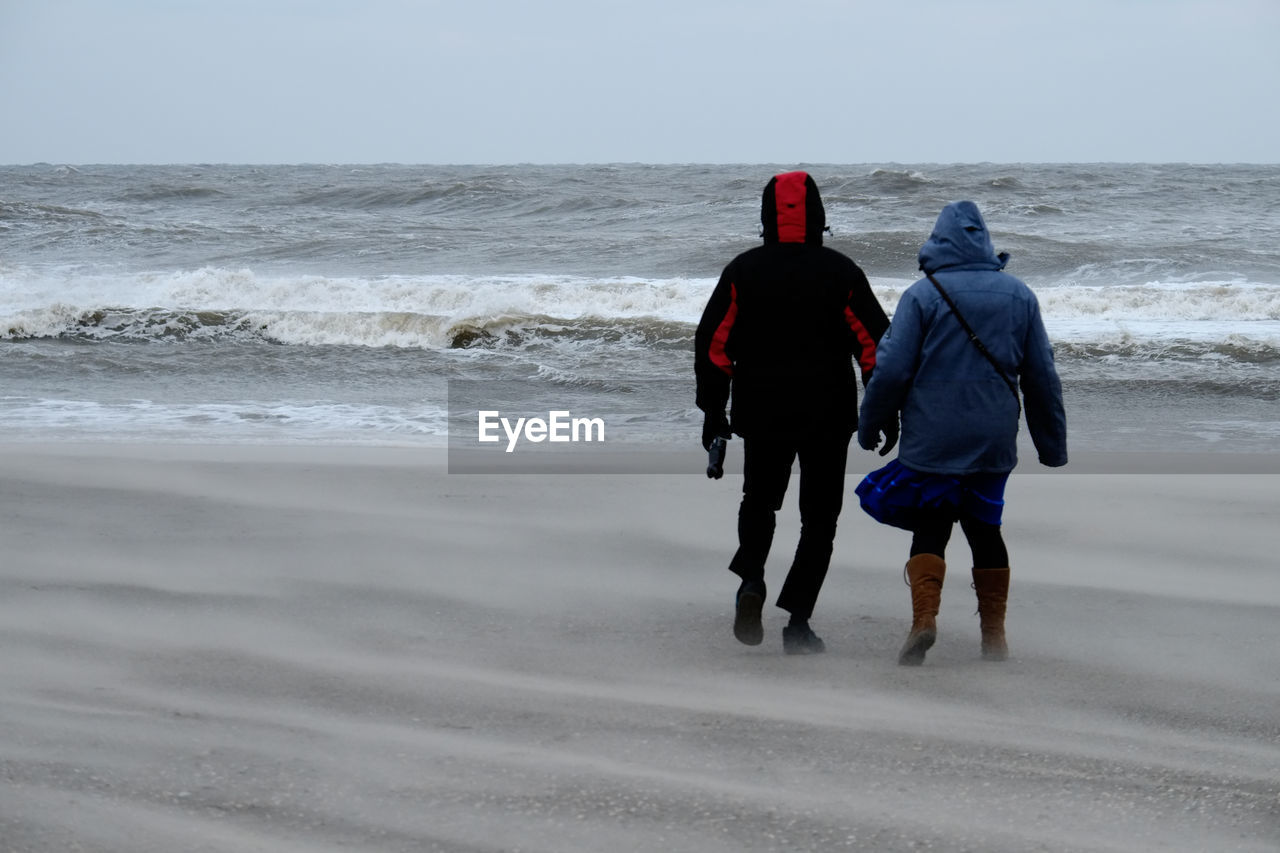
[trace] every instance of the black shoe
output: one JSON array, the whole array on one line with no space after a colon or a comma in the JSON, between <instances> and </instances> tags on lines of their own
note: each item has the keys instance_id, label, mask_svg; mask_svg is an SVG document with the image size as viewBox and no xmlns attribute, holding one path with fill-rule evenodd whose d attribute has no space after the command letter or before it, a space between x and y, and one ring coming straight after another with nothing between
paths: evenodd
<instances>
[{"instance_id":1,"label":"black shoe","mask_svg":"<svg viewBox=\"0 0 1280 853\"><path fill-rule=\"evenodd\" d=\"M734 636L741 642L748 645L760 645L763 640L763 631L761 615L766 593L765 585L758 581L744 581L739 588L736 599L734 629Z\"/></svg>"},{"instance_id":2,"label":"black shoe","mask_svg":"<svg viewBox=\"0 0 1280 853\"><path fill-rule=\"evenodd\" d=\"M788 625L783 628L783 644L784 652L789 655L797 655L816 654L825 652L825 643L811 629L806 623L798 625Z\"/></svg>"}]
</instances>

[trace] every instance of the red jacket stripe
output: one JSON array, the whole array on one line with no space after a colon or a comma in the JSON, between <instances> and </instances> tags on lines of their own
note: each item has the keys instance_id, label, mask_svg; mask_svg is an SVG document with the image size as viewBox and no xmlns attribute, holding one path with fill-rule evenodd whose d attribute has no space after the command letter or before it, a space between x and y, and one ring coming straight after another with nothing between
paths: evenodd
<instances>
[{"instance_id":1,"label":"red jacket stripe","mask_svg":"<svg viewBox=\"0 0 1280 853\"><path fill-rule=\"evenodd\" d=\"M710 361L728 376L733 377L733 370L732 361L729 357L726 350L728 340L737 316L738 309L736 285L730 284L730 304L723 318L717 328L712 338L708 354Z\"/></svg>"},{"instance_id":2,"label":"red jacket stripe","mask_svg":"<svg viewBox=\"0 0 1280 853\"><path fill-rule=\"evenodd\" d=\"M860 367L864 375L870 372L876 365L876 342L864 325L855 314L851 307L845 306L845 320L858 339L861 348L858 357Z\"/></svg>"}]
</instances>

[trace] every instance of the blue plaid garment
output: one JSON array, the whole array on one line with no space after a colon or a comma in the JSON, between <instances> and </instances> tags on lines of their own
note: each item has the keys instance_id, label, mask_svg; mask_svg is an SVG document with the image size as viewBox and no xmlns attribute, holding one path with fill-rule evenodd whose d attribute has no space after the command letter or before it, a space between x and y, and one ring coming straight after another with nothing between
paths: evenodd
<instances>
[{"instance_id":1,"label":"blue plaid garment","mask_svg":"<svg viewBox=\"0 0 1280 853\"><path fill-rule=\"evenodd\" d=\"M1009 472L956 475L926 473L913 470L895 459L887 465L868 474L855 489L863 510L879 523L913 531L921 510L946 510L953 520L970 517L991 525L1000 526L1004 502L1003 496Z\"/></svg>"}]
</instances>

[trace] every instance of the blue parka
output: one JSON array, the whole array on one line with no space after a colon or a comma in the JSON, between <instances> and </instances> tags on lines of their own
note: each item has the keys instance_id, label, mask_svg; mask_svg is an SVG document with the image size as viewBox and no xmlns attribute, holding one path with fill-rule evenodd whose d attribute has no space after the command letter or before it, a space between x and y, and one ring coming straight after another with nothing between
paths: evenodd
<instances>
[{"instance_id":1,"label":"blue parka","mask_svg":"<svg viewBox=\"0 0 1280 853\"><path fill-rule=\"evenodd\" d=\"M899 462L916 471L954 475L1009 472L1015 467L1020 404L1006 382L972 342L942 296L926 276L906 290L879 345L876 365L860 410L859 441L863 447L874 447L879 433L901 415ZM1067 463L1065 412L1053 355L1034 294L1022 281L1002 271L1009 255L997 255L981 214L973 202L963 201L946 205L919 256L920 269L935 276L1008 377L1021 388L1028 427L1041 462L1053 468Z\"/></svg>"}]
</instances>

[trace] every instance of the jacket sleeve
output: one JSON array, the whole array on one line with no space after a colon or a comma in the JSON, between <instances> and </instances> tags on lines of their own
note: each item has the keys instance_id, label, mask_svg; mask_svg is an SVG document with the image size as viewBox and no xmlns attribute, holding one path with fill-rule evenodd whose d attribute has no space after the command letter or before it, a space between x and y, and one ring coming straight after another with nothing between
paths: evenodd
<instances>
[{"instance_id":1,"label":"jacket sleeve","mask_svg":"<svg viewBox=\"0 0 1280 853\"><path fill-rule=\"evenodd\" d=\"M703 412L723 412L727 406L733 374L732 339L738 311L737 291L732 278L732 264L722 274L705 308L695 335L695 354L696 404Z\"/></svg>"},{"instance_id":2,"label":"jacket sleeve","mask_svg":"<svg viewBox=\"0 0 1280 853\"><path fill-rule=\"evenodd\" d=\"M895 423L917 368L922 341L923 327L920 303L909 292L904 294L899 303L891 324L879 340L875 370L868 383L860 412L859 437L861 446L874 446L876 437L889 423Z\"/></svg>"},{"instance_id":3,"label":"jacket sleeve","mask_svg":"<svg viewBox=\"0 0 1280 853\"><path fill-rule=\"evenodd\" d=\"M877 363L879 342L889 326L889 320L875 296L863 271L854 264L855 275L848 294L845 310L845 318L855 341L853 355L857 362L862 376L864 387L868 384Z\"/></svg>"},{"instance_id":4,"label":"jacket sleeve","mask_svg":"<svg viewBox=\"0 0 1280 853\"><path fill-rule=\"evenodd\" d=\"M1067 464L1067 444L1065 412L1060 381L1054 365L1052 349L1039 310L1038 304L1033 294L1029 303L1027 337L1024 360L1019 373L1027 425L1041 463L1050 467L1059 467Z\"/></svg>"}]
</instances>

